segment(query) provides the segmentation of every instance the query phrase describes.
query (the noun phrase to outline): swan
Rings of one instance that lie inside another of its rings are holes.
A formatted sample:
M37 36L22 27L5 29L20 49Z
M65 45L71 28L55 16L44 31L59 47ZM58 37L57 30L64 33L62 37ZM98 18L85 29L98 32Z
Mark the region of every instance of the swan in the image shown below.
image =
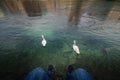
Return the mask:
M79 48L76 44L76 40L74 40L73 49L77 54L80 54Z
M46 46L47 41L45 39L43 34L42 36L42 42L41 42L43 46Z

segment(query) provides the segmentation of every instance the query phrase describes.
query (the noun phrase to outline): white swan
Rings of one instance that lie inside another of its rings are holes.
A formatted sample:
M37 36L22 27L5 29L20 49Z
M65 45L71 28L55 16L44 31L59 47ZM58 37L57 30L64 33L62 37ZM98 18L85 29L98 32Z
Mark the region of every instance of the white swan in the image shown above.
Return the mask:
M76 40L74 40L73 49L77 54L80 54L79 48L76 44Z
M44 37L44 35L42 35L42 42L41 42L43 46L46 46L47 42Z

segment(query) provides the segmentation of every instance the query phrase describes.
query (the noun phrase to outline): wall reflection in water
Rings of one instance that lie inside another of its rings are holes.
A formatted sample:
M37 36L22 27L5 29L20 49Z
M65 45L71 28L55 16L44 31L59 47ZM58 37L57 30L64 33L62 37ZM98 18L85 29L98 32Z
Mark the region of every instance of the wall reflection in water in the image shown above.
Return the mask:
M68 15L68 22L73 22L74 24L78 24L80 22L80 18L83 16L87 16L85 15L91 16L95 18L97 18L101 20L119 20L120 18L120 1L118 0L1 0L0 3L0 17L11 15L26 15L31 17L36 16L40 16L44 15L48 13L57 14L66 14L67 17Z

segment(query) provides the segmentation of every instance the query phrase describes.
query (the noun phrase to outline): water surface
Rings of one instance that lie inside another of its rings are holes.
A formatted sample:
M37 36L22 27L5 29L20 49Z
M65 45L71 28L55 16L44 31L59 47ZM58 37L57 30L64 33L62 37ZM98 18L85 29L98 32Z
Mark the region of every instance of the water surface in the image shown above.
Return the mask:
M76 67L74 68L78 68L80 67L85 69L90 73L94 76L93 77L99 80L119 80L120 68L120 63L119 65L120 57L120 26L119 22L109 23L106 21L101 21L94 18L88 17L83 16L80 21L81 22L77 25L73 25L72 23L68 23L68 19L67 16L63 15L55 14L57 15L48 14L41 17L11 17L7 18L7 17L0 20L0 74L1 79L9 79L14 80L23 79L29 71L35 68L40 66L46 69L47 69L48 65L51 64L55 64L57 69L57 74L61 74L61 75L65 76L65 71L67 64L72 64ZM76 40L78 45L80 49L81 54L78 56L76 54L73 50L72 47L73 44L73 40ZM42 41L41 35L43 34L47 40L47 44L44 48L41 44L41 39Z

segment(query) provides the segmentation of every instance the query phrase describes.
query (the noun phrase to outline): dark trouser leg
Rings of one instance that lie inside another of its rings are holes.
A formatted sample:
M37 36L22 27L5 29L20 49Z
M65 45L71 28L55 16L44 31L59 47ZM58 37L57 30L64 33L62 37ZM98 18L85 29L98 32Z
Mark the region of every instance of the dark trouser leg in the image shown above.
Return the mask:
M70 80L93 80L92 76L85 70L81 68L77 69L70 73L67 73L67 79Z
M53 80L54 74L50 72L46 71L43 69L39 67L34 69L30 72L29 72L25 79L26 80Z

